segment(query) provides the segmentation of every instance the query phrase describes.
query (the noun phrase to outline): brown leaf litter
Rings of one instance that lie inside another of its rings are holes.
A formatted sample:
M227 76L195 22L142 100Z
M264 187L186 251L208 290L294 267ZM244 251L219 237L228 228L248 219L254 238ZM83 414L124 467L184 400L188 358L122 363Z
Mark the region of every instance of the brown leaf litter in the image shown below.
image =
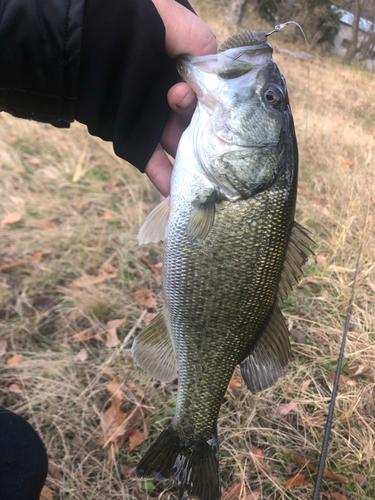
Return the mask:
M276 406L273 410L273 415L276 417L283 417L287 415L293 410L297 408L296 404L292 401L289 403L283 404Z
M134 297L137 302L142 305L148 308L149 309L156 309L156 302L154 297L152 291L146 288L142 288L135 292Z
M293 454L288 451L293 459L294 460L301 465L305 467L309 470L315 473L319 472L318 471L318 468L312 465L310 462L303 459ZM324 471L323 476L326 477L345 483L348 483L348 479L344 476L339 474L337 474L325 468Z
M27 221L27 225L39 228L55 229L59 228L58 227L56 223L52 221L43 220L39 219L28 219Z
M121 447L130 436L135 428L141 424L144 420L144 413L142 409L139 405L134 405L128 413L124 413L121 409L123 396L120 390L120 386L117 382L113 381L106 385L106 388L112 397L112 404L106 411L100 414L102 434L100 441L100 445L104 448L110 445L108 458L111 462L115 455L118 454ZM137 446L141 437L139 434L133 433L132 443L133 447Z
M334 500L348 500L346 496L341 494L342 493L336 492L335 492L331 494L331 498Z
M119 343L119 341L116 330L125 322L126 318L121 319L113 320L112 320L106 323L107 331L107 335L105 343L107 347L116 347Z
M89 330L85 330L74 334L72 341L77 342L83 342L91 340L91 339L102 340L100 335L99 334L95 334L93 331Z
M242 386L241 382L242 378L241 376L237 378L231 380L228 387L229 388L241 387Z
M309 386L312 381L311 379L308 379L304 381L303 382L301 386L301 390L302 392L306 392L306 390L307 390Z
M143 262L153 270L157 275L161 276L162 272L162 262L155 264L154 264L144 255L140 252L136 252L136 256L137 256L139 260Z
M87 350L84 348L83 347L75 357L74 359L82 362L87 360L88 356Z
M9 392L21 395L23 395L23 392L21 388L17 384L13 383L12 383L6 387L3 388L3 392L5 393Z
M3 225L10 225L12 224L20 221L22 217L22 214L18 212L15 212L8 214L6 217L1 220L0 224Z
M103 282L107 280L115 278L118 270L115 268L105 269L101 268L98 275L91 275L83 276L74 280L70 285L71 287L76 288L86 288Z
M44 485L40 495L39 500L53 500L53 494L51 490L46 486Z
M287 489L292 487L299 486L305 486L307 483L306 476L303 474L298 474L294 477L293 477L286 481L286 487Z
M15 355L7 360L7 365L10 366L14 366L20 362L22 360L23 356L22 354L18 354L20 355Z
M0 266L0 272L3 271L17 267L29 265L30 263L30 261L21 261L17 262L7 263Z

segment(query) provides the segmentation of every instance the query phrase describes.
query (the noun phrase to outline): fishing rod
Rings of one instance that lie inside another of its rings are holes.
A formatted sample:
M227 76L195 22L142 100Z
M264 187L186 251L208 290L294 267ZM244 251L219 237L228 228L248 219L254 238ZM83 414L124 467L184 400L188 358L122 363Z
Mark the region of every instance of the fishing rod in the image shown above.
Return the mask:
M327 419L326 428L323 443L315 488L314 493L313 500L319 500L321 485L325 467L325 462L328 449L328 446L334 411L340 374L344 353L345 346L351 313L351 310L354 298L355 289L359 266L362 248L362 243L359 250L359 251L355 274L353 283L351 299L349 304L344 333L341 346L340 354L338 360L335 380L333 388L329 412Z

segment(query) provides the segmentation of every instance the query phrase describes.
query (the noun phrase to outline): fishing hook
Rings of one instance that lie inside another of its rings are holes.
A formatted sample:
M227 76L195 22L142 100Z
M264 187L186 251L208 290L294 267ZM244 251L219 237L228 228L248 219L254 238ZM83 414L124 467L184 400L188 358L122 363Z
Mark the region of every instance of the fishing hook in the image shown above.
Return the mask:
M276 32L278 32L282 29L289 24L294 24L297 26L298 26L302 33L305 40L306 46L307 44L307 40L304 32L300 25L297 22L293 21L290 21L276 25L274 29L272 31L265 35L267 37L271 35Z

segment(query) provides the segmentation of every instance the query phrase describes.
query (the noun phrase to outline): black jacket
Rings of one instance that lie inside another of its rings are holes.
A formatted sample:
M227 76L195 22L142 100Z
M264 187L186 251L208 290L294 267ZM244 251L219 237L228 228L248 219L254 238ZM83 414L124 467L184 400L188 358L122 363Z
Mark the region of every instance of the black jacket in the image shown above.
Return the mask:
M168 117L167 92L171 86L179 80L174 61L167 57L164 50L165 32L163 23L153 3L147 0L0 0L0 111L6 111L16 116L49 123L61 127L67 127L75 119L87 125L90 133L113 143L116 154L130 162L143 171L159 140ZM187 0L175 0L191 10Z

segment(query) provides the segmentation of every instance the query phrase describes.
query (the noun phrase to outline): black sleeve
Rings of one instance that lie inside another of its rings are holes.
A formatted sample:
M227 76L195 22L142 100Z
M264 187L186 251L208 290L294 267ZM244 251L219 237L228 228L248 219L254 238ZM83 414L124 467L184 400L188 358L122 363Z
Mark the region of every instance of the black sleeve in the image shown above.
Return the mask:
M76 120L86 124L91 134L113 142L115 154L129 161L143 171L160 138L169 114L167 99L167 91L179 79L174 62L165 55L165 32L164 25L151 0L129 0L125 2L117 0L86 0L82 45L82 58L79 76Z
M90 133L113 143L116 154L130 162L143 171L160 138L169 114L167 95L169 88L179 80L174 61L167 57L164 50L165 40L164 24L151 0L30 0L0 0L0 110L8 111L16 116L51 123L57 126L67 126L75 119L87 125ZM192 10L187 0L177 0L181 4Z
M42 441L36 431L23 419L18 415L0 406L0 500L38 500L47 475L48 463L48 457Z
M28 118L63 126L74 120L74 114L76 99L76 89L79 66L84 0L0 0L0 111L6 111L22 118Z

